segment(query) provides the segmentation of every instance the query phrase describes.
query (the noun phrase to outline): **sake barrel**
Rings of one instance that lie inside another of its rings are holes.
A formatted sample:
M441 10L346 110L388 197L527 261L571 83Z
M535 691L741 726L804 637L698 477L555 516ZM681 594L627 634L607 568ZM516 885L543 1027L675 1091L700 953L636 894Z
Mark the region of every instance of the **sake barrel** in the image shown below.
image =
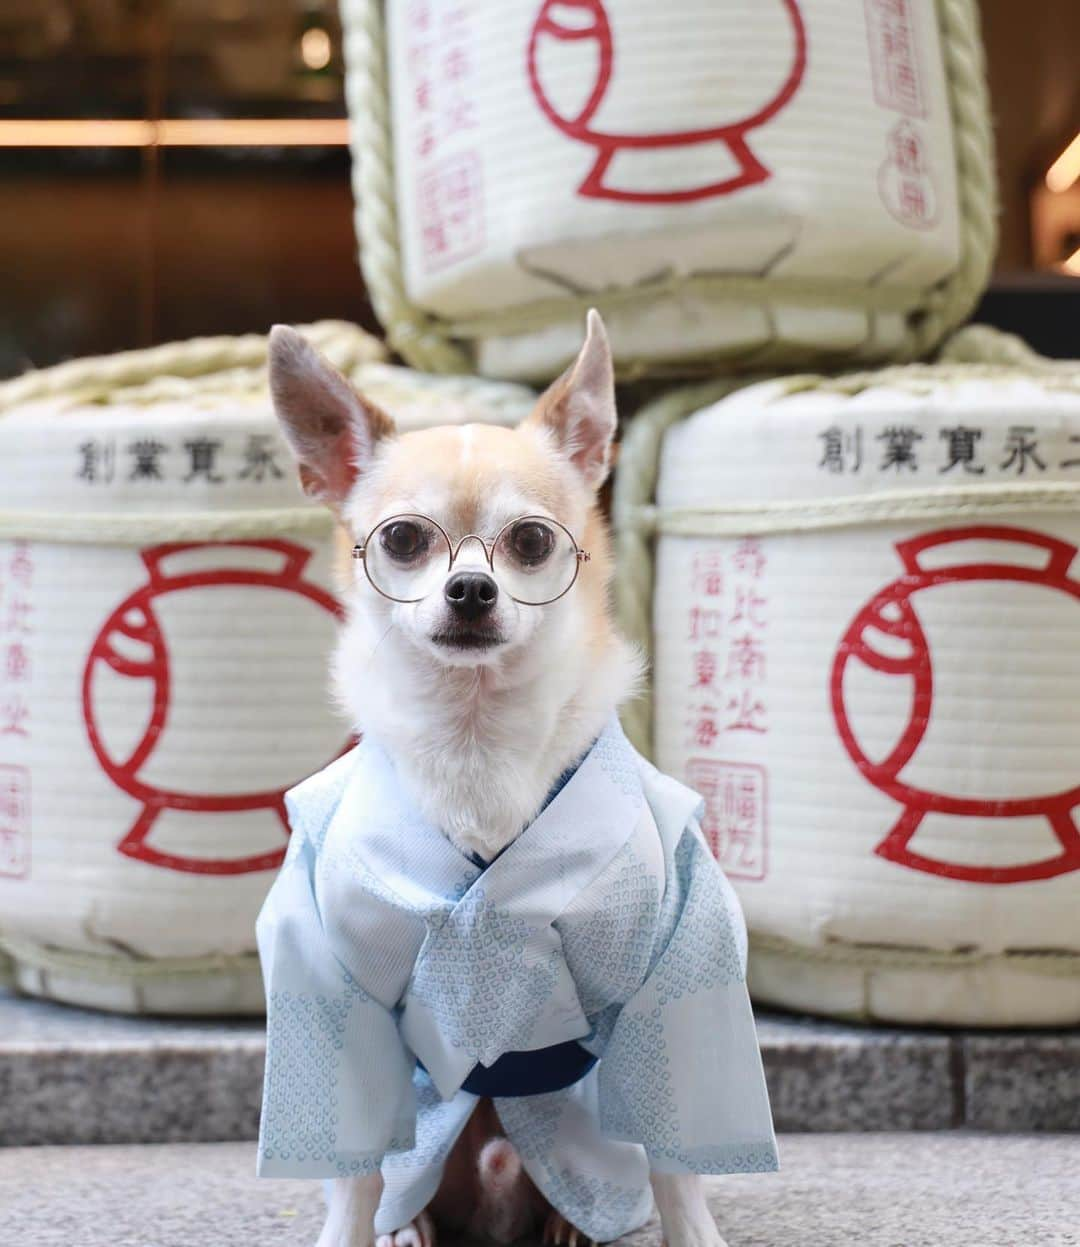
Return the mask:
M843 1017L968 1025L1054 1025L1080 1022L1080 392L1080 364L1050 366L985 331L961 336L947 362L831 378L814 376L763 381L721 397L716 388L670 396L639 417L621 461L619 575L624 624L653 649L653 699L629 719L633 735L662 768L690 784L704 799L703 831L741 898L751 934L751 987L759 1002ZM648 535L655 534L655 569L648 564Z
M847 360L893 360L925 352L967 315L986 279L994 245L994 178L975 0L672 0L507 0L497 5L465 5L452 0L343 0L361 259L370 292L393 345L419 367L528 379L551 376L574 355L586 307L602 310L622 375Z
M199 341L63 366L0 384L0 959L21 991L112 1010L186 1013L259 1011L263 1007L253 922L288 840L282 792L348 747L349 727L331 708L326 672L340 608L332 574L335 544L329 515L303 500L265 390L266 339L259 337ZM326 322L307 329L309 337L406 428L460 419L517 420L532 397L519 387L421 376L382 364L382 346L355 327Z

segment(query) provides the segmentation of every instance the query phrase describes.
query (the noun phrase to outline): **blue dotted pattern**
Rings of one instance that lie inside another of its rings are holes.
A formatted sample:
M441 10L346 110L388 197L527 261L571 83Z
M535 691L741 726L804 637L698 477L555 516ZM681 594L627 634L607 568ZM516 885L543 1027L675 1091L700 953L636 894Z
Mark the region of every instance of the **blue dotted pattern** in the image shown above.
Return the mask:
M375 1172L380 1156L354 1160L344 1167L337 1150L341 1097L338 1082L339 1057L352 1010L371 1000L347 972L343 972L341 993L333 996L308 994L286 990L271 991L267 1009L273 1021L276 1044L266 1069L264 1099L277 1109L259 1144L266 1160L293 1161L300 1165L318 1160L334 1166L343 1175Z
M611 782L627 796L637 797L641 790L640 764L639 758L620 729L603 732L593 747L592 753Z
M665 1007L687 995L742 981L742 959L737 924L730 910L718 870L695 835L686 834L676 847L662 910L661 927L670 934L658 954L651 975L653 1007L631 1005L619 1016L600 1067L603 1128L607 1134L640 1140L651 1155L698 1172L728 1172L727 1162L703 1152L692 1158L682 1147L678 1109L672 1086L672 1066L666 1038ZM733 1157L737 1168L758 1168L750 1155ZM633 1087L633 1101L620 1090Z
M668 914L661 917L661 930L671 929L664 917L675 924L670 938L657 960L652 972L657 978L660 1004L722 984L740 983L744 977L741 939L741 922L730 910L719 869L697 836L685 834L676 848L673 861L674 877Z
M567 1102L565 1093L552 1093L510 1103L499 1100L498 1110L508 1133L524 1162L542 1173L542 1189L549 1201L569 1220L599 1241L607 1241L623 1235L633 1225L643 1199L643 1190L638 1186L626 1186L554 1164L552 1158Z
M443 1165L455 1137L450 1130L451 1123L457 1119L458 1113L452 1101L443 1101L425 1071L417 1065L413 1080L417 1103L416 1135L413 1146L408 1150L395 1150L385 1158L384 1166L388 1171L398 1168L405 1170L425 1169L432 1165Z
M555 923L561 937L564 957L571 972L583 1011L591 1018L617 1003L625 1003L639 988L647 973L656 935L660 893L656 879L628 842L589 890L589 916L580 921L569 918Z
M485 889L478 885L471 890L446 918L442 928L421 952L409 992L434 1015L442 1037L455 1047L471 1053L489 1065L503 1052L526 1048L538 1020L557 983L559 952L557 944L534 964L526 964L526 949L534 929L524 920L487 902Z

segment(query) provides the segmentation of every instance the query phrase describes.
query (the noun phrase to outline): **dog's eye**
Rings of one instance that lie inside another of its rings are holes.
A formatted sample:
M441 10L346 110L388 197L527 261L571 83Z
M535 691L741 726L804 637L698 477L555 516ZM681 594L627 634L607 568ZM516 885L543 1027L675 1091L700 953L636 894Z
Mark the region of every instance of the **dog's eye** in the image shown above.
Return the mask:
M530 520L516 525L510 535L510 544L514 554L518 559L527 564L536 564L546 559L554 549L555 539L552 530L544 524Z
M380 542L384 550L393 557L400 560L405 560L413 558L422 552L426 544L425 535L420 525L412 521L400 520L384 526L380 534Z

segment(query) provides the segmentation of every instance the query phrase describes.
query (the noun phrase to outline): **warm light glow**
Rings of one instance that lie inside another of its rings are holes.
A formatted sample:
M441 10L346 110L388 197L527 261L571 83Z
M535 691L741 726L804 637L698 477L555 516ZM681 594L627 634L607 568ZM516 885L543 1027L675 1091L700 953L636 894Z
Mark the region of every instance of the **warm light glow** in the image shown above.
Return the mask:
M1052 165L1046 174L1045 181L1048 188L1053 192L1060 193L1068 190L1080 177L1080 135L1079 133Z
M310 70L322 70L331 62L332 48L330 37L327 31L318 27L314 27L304 32L300 42L300 51L303 62Z
M1062 266L1065 272L1080 277L1080 248L1064 261Z
M154 126L146 120L12 120L0 121L0 147L140 147L152 144L154 140Z
M74 119L68 120L0 120L0 147L141 147L154 145L178 147L238 146L243 147L283 146L343 146L348 144L348 123L346 119L208 119L119 120Z

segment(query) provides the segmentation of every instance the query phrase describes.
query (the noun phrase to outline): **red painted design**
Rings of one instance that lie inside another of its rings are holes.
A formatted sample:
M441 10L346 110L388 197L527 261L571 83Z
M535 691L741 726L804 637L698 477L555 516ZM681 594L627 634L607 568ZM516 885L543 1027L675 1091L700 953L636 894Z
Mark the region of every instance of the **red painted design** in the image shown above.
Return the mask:
M584 197L609 199L629 203L684 203L727 194L766 181L772 172L753 154L746 134L770 121L792 100L804 77L807 61L807 35L798 0L780 0L794 31L794 53L791 67L778 92L762 107L750 115L719 126L674 132L637 134L599 131L591 125L611 82L617 50L603 0L544 0L532 29L527 52L527 71L530 85L541 111L556 128L572 139L596 147L596 160L576 192ZM740 171L731 177L693 187L665 190L622 190L605 180L609 165L619 150L683 147L716 142L726 143ZM541 82L537 62L537 50L540 39L594 42L598 60L596 80L584 105L575 116L565 116L555 110ZM559 13L577 12L582 20L571 25L559 20Z
M888 211L902 224L914 229L928 229L936 224L938 216L937 197L933 173L928 160L925 141L919 128L913 123L905 121L896 125L887 137L887 153L878 175L879 194Z
M418 198L420 237L427 271L436 271L467 258L483 249L485 238L481 165L476 153L472 151L456 155L436 164L419 177Z
M30 800L31 775L26 767L15 765L0 765L0 876L18 879L30 877L30 833L31 829Z
M754 764L730 762L705 758L692 758L686 764L686 782L702 797L705 807L701 828L714 856L727 875L747 880L763 880L767 873L767 776L764 768Z
M285 847L241 858L209 858L182 856L159 851L146 841L156 819L166 809L218 814L269 808L280 820L286 838L289 831L283 799L285 788L250 793L225 795L170 791L140 781L139 772L156 747L166 724L171 694L169 658L164 636L154 614L153 601L166 594L218 586L252 585L298 594L338 618L342 607L328 592L301 578L312 552L288 541L262 540L200 543L170 543L142 550L141 556L149 575L146 583L118 605L105 622L91 648L84 671L82 690L83 716L92 748L105 773L120 789L142 802L143 809L117 847L121 853L149 864L183 872L213 875L233 875L277 868L284 858ZM122 675L153 680L153 704L149 722L141 740L129 757L119 762L108 754L96 722L92 698L92 678L99 663ZM228 567L171 575L161 566L165 559L180 552L210 547L262 550L282 555L284 562L278 571ZM124 637L150 651L148 658L135 660L125 657L112 642L115 637Z
M1051 878L1080 869L1080 836L1072 812L1080 802L1080 784L1058 793L1013 799L978 799L927 791L903 782L899 776L925 736L933 708L934 689L932 655L912 601L914 595L934 586L973 581L1026 583L1058 591L1080 600L1080 583L1067 575L1077 547L1040 533L1007 526L981 525L930 532L895 546L906 570L860 609L841 640L831 673L830 690L832 707L840 739L858 769L870 783L905 808L896 823L875 851L879 856L905 867L957 880L987 884L1006 884ZM976 866L926 857L909 846L923 819L928 813L985 818L1045 816L1061 846L1061 853L1050 858L1006 866ZM844 673L853 658L878 672L910 678L914 686L909 719L893 751L882 762L871 762L857 741L844 703ZM995 561L960 563L943 567L923 567L919 559L928 550L969 539L1008 542L1046 552L1045 566L1031 567ZM906 642L911 649L907 657L890 657L873 649L865 634L871 629Z

